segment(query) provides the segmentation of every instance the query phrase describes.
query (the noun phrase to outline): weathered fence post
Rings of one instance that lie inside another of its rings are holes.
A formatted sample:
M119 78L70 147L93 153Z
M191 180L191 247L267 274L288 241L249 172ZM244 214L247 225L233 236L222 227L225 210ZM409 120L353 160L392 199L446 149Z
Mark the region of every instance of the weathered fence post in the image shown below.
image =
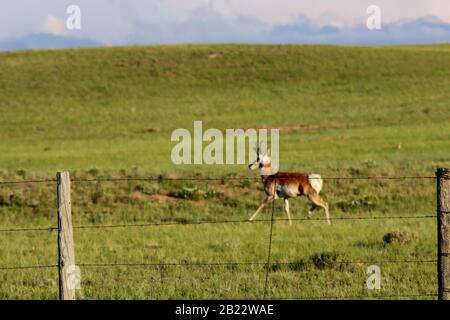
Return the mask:
M436 173L437 181L437 205L438 227L438 300L450 300L450 169L446 168L439 168Z
M75 286L76 286L73 272L76 272L74 249L73 235L71 211L71 189L69 172L57 172L57 204L58 226L58 258L59 280L59 300L75 300Z

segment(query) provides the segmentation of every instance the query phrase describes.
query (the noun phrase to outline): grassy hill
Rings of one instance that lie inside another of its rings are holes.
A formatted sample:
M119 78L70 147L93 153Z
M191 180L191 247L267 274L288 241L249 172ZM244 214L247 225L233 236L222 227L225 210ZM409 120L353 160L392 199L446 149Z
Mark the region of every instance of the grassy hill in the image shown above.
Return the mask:
M174 167L170 160L170 134L176 128L186 128L193 131L193 120L203 120L205 128L232 128L270 126L318 125L322 129L281 134L281 169L301 168L326 170L353 166L365 161L388 163L396 168L414 166L420 172L431 170L436 164L449 161L448 145L450 134L450 46L394 47L274 46L229 46L160 46L0 53L0 169L7 171L22 169L35 173L53 173L58 169L98 169L112 171L134 167L153 172L193 171L191 166ZM245 166L206 166L194 169L201 171L242 171ZM399 143L403 148L399 151L395 148Z
M193 120L203 120L204 128L243 128L268 126L280 128L280 170L315 171L327 176L404 175L433 175L437 166L450 166L450 45L385 47L193 45L42 51L0 52L0 181L54 176L57 169L68 169L74 177L172 176L257 177L245 165L175 166L170 159L172 131L177 128L193 130ZM337 296L404 297L425 298L414 294L436 292L436 219L404 219L400 217L435 214L434 180L413 180L325 180L323 196L330 204L332 218L355 218L392 217L388 219L335 220L330 227L322 221L296 221L291 228L283 221L276 221L273 230L272 261L295 263L274 265L270 269L268 298L299 298ZM72 182L73 219L76 226L85 225L234 220L246 219L264 196L260 183L252 181L226 181L133 181L94 183ZM261 221L254 223L168 226L149 228L75 229L77 263L206 263L240 261L266 262L270 224ZM196 298L262 298L265 275L264 265L197 267L182 266L136 267L82 267L82 290L78 292L78 298L135 298L139 299ZM0 185L0 229L55 226L54 183ZM0 267L56 264L56 234L51 231L1 232ZM0 298L57 298L57 270L50 268L0 271ZM383 289L371 291L366 288L367 267L372 264L381 265ZM308 205L305 199L291 200L291 212L295 218L305 218ZM275 219L285 218L280 202L276 202ZM421 263L381 263L387 261L432 261ZM257 218L269 219L269 208ZM318 210L313 215L320 220L324 213ZM361 261L351 265L342 261Z

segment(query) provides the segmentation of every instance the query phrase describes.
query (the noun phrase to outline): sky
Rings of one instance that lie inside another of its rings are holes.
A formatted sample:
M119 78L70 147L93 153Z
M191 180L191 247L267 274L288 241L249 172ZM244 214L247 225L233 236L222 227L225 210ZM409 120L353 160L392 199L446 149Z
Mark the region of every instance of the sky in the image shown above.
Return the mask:
M113 45L190 43L309 43L346 44L376 44L435 43L450 42L450 0L246 0L28 0L14 0L0 3L0 50ZM367 8L375 4L380 10L381 28L373 30L368 29L366 22L373 12L367 14ZM66 11L71 4L80 8L80 29L71 30L67 28L67 20L71 17Z

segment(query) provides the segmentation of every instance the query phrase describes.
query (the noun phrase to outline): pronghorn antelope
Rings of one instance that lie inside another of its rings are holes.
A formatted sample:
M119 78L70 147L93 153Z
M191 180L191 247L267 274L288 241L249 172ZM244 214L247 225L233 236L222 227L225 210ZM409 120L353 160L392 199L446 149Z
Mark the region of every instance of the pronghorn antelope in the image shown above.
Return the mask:
M260 168L260 173L265 192L267 196L260 204L254 214L250 217L249 221L253 221L266 204L280 198L284 198L284 206L290 225L292 225L288 199L304 195L312 202L312 206L308 212L308 218L312 217L312 211L318 207L322 207L325 211L326 215L327 223L330 224L329 207L327 203L319 196L323 183L321 176L317 174L301 173L283 173L279 172L275 174L272 173L271 162L268 152L261 153L260 148L257 148L257 159L249 165L250 169Z

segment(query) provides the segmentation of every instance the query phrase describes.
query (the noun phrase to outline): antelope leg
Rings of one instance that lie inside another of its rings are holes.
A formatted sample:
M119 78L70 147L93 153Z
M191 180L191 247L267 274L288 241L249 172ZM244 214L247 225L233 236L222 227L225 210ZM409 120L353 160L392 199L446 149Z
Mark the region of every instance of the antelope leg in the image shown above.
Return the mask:
M273 201L273 197L269 196L263 200L260 204L255 212L249 219L249 221L253 221L259 213L268 202Z

